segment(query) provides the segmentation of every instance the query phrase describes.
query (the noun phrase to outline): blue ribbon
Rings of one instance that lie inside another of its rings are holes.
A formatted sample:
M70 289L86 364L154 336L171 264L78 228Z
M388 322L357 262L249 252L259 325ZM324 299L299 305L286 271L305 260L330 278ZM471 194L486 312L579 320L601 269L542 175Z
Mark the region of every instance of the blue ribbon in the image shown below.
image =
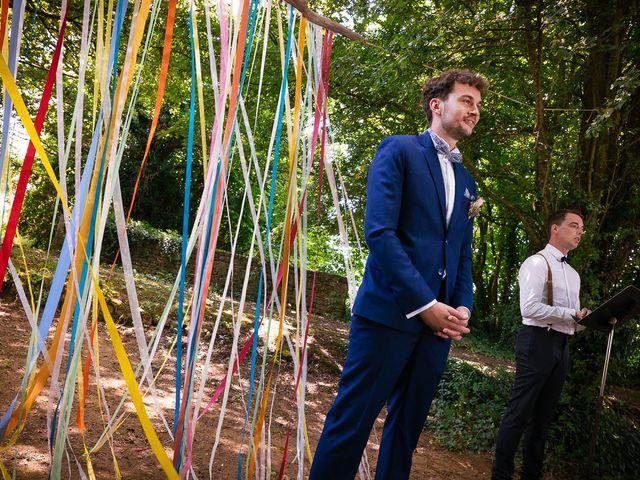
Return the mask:
M293 35L293 7L290 6L289 26L284 67L280 93L279 108L277 120L278 125L276 133L275 149L271 177L270 195L265 237L270 243L271 224L276 186L277 170L279 162L279 155L282 132L286 90ZM251 355L249 390L247 405L250 408L252 400L257 358L258 336L264 272L264 265L262 265L260 273L254 319L253 336L253 341ZM239 451L237 479L240 480L241 476L242 458L242 453ZM242 436L244 437L248 420L249 411L247 410L244 423Z
M103 111L101 108L97 121L87 159L82 176L76 203L73 208L70 224L73 235L65 236L52 282L42 315L38 332L38 341L30 359L22 383L23 390L42 350L41 348L52 324L71 263L70 249L75 250L79 226L76 225L74 219L82 218L89 190L93 169L95 163L100 136L100 128L102 121ZM117 63L117 56L120 40L120 32L122 27L127 6L127 1L119 0L116 19L114 23L108 68L113 70L114 79ZM17 394L0 422L0 438L4 435L6 427L16 405L18 394ZM112 99L115 95L115 81L112 90ZM68 243L71 239L71 249ZM89 247L91 242L87 242ZM55 420L53 424L55 430Z
M182 240L181 251L181 271L179 295L179 302L177 316L177 337L176 360L176 399L174 413L174 438L177 431L181 401L181 395L182 345L184 296L186 277L187 249L189 222L190 197L193 153L195 118L195 101L196 83L193 14L189 11L189 24L191 55L191 88L187 156L183 210ZM182 433L178 454L174 459L175 468L179 471L182 461L182 455L186 437L185 430L187 415L184 415Z

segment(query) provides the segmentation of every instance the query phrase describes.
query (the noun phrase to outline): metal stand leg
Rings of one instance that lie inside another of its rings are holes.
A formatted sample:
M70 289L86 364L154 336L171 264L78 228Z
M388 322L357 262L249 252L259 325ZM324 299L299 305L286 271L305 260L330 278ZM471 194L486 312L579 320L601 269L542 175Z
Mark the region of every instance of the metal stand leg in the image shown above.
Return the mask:
M608 371L613 338L617 319L613 316L609 321L612 327L609 333L602 376L599 394L596 406L596 411L594 427L592 434L590 445L588 465L589 465L589 470L592 470L598 434L600 426L605 387Z

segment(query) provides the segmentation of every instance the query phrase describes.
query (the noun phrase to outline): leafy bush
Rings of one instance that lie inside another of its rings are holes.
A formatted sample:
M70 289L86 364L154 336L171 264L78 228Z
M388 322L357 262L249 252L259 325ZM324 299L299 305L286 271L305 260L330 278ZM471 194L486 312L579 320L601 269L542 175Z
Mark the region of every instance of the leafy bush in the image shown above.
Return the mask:
M598 387L594 383L590 388L577 381L585 377L570 372L547 440L546 467L554 471L564 479L597 478L607 480L636 478L640 467L640 420L638 413L621 402L605 399L594 464L589 471L588 458L590 441L594 425L594 416ZM451 358L433 402L426 429L440 445L452 450L465 451L493 451L498 428L509 398L513 374L501 368L495 370Z
M515 344L517 335L521 328L522 324L522 316L520 311L520 307L518 303L510 303L512 304L503 305L496 308L496 319L499 326L499 337L497 340L498 345L508 350L513 351L515 350Z
M127 226L127 235L129 246L132 252L137 251L142 251L151 247L156 254L168 259L179 259L181 254L181 236L173 231L163 231L155 228L146 222L142 221L131 220ZM119 249L117 230L114 220L109 219L106 224L102 250L102 258L110 261Z
M493 370L488 367L471 364L457 359L451 358L444 374L433 402L429 419L426 426L427 430L438 443L451 450L489 451L493 449L498 426L508 400L513 377L503 368Z
M640 469L640 419L623 403L605 398L593 465L589 469L588 460L589 449L594 426L596 402L599 388L595 385L590 388L568 382L565 386L557 412L557 417L552 425L547 446L547 456L550 468L563 472L563 478L596 478L605 480L637 478L637 473Z
M488 334L476 328L471 322L470 326L472 333L466 336L459 342L459 346L469 350L474 353L489 356L500 359L514 361L515 357L514 345L510 344L504 345L497 340L494 335Z
M19 229L22 235L27 235L34 246L41 248L46 249L49 241L56 195L52 194L53 188L40 162L36 162L33 167L33 173L30 179L30 184L26 194L22 210L20 216ZM62 209L58 209L57 226L61 233L60 237L63 239Z
M498 348L504 352L510 352L509 358L513 358L516 338L522 324L522 318L518 302L510 302L510 303L494 305L490 312L485 316L478 315L478 310L475 310L470 325L473 334L463 340L470 340L470 343L463 343L464 346L469 346L484 342L490 342L490 350L481 352L495 357L495 349Z

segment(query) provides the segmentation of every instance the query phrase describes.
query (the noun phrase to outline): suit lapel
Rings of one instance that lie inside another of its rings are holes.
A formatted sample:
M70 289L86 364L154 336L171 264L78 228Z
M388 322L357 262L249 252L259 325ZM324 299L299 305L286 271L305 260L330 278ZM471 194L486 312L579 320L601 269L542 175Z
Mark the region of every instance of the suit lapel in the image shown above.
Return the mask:
M437 156L437 153L429 134L426 132L418 136L420 142L424 149L423 152L430 172L433 179L440 207L441 217L446 231L446 208L444 184L440 162Z

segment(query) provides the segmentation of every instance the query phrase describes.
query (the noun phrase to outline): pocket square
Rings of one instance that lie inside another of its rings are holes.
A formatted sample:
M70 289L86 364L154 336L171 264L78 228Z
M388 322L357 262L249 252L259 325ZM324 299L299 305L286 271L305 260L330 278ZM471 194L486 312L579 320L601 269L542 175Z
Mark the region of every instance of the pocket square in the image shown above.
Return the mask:
M475 200L475 196L470 193L468 189L465 186L464 197L473 202Z

